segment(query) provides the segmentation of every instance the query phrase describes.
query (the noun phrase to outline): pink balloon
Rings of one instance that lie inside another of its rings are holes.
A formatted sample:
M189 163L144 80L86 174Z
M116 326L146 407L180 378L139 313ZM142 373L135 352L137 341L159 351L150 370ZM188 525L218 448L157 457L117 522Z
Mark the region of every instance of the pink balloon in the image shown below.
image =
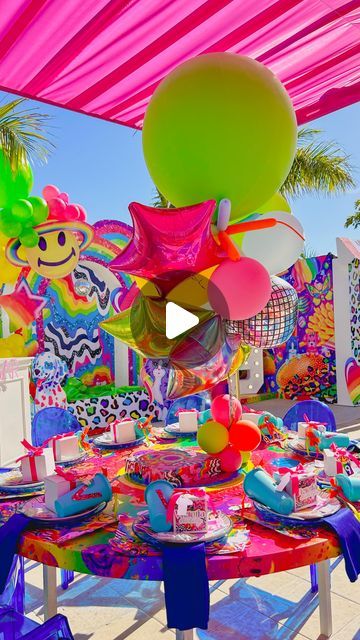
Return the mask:
M51 198L48 202L49 209L51 218L57 217L62 218L66 208L66 205L63 200L57 197L53 198Z
M221 468L224 472L229 473L234 473L241 467L242 461L242 454L231 445L228 445L221 453L216 456L220 461Z
M241 404L239 400L233 396L231 398L229 394L218 395L212 402L211 405L211 413L214 420L229 428L232 422L237 422L241 418L242 414L242 408Z
M208 288L209 301L215 312L223 318L230 320L243 320L252 317L261 311L270 299L271 291L271 282L269 273L261 263L251 258L241 257L238 261L226 260L219 265L210 277Z
M50 199L57 198L60 194L60 190L54 185L49 184L51 185L47 185L43 188L42 193L44 198L48 203Z
M77 209L78 207L79 213L79 217L78 219L82 221L86 221L87 215L85 208L82 205L76 204Z
M71 205L67 205L65 211L64 216L65 220L71 221L72 220L78 220L79 218L79 210L77 206L73 204L69 204Z
M65 192L61 192L58 197L62 199L67 205L69 201L69 195Z

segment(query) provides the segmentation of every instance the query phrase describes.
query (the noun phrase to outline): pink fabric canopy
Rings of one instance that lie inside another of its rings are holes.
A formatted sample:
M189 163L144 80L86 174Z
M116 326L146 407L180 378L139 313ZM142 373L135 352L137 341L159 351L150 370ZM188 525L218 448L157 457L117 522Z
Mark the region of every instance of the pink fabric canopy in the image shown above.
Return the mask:
M360 0L39 0L11 0L1 3L0 22L0 85L2 89L136 128L141 127L146 106L156 86L166 74L186 59L208 52L229 51L253 57L269 67L285 85L294 103L299 123L303 123L357 101L360 94Z

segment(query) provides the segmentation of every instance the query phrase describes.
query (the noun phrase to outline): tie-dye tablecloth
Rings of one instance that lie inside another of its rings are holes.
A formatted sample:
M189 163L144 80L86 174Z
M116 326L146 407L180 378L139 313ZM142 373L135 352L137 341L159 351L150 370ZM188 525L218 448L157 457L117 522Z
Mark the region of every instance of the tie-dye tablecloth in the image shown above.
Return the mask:
M82 462L75 468L80 477L89 477L100 468L106 469L110 480L117 478L114 483L120 522L119 533L115 542L116 525L110 511L75 529L50 530L45 529L29 531L24 535L19 550L21 555L44 564L105 577L148 580L162 580L162 556L160 550L136 539L132 532L132 523L137 514L145 509L144 487L133 482L124 474L125 460L131 450L127 449ZM227 483L210 487L208 491L214 508L222 510L231 517L234 525L232 533L226 544L212 545L207 552L207 568L209 580L255 576L294 568L315 563L339 555L340 551L335 537L326 530L315 531L312 537L279 533L241 517L243 504L242 479L241 475ZM280 449L257 452L255 457L267 465L275 457L294 457ZM0 506L0 518L4 520L16 509L16 503L2 502ZM237 541L245 536L250 537L247 546L241 551L234 551ZM154 448L165 450L175 444L164 445L155 443ZM191 446L187 440L178 441L178 446Z

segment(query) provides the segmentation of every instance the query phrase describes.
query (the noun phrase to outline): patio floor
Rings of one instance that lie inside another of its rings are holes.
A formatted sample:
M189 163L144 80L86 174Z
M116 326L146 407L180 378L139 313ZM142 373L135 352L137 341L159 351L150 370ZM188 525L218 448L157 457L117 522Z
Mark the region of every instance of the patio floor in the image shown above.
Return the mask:
M292 571L268 575L263 577L227 581L223 583L212 583L210 626L208 631L197 631L194 637L203 640L320 640L319 629L318 597L310 592L310 575L308 566ZM159 583L104 579L77 574L74 582L67 591L58 590L59 612L67 616L76 640L175 640L175 633L167 629L162 587ZM360 640L360 581L354 584L350 583L345 573L343 561L335 560L332 564L332 574L333 640ZM41 619L43 614L42 571L40 566L28 562L26 575L27 583L27 610L33 618ZM360 436L360 409L332 405L340 431L349 431L352 437ZM277 399L251 405L258 409L262 407L282 417L292 403Z

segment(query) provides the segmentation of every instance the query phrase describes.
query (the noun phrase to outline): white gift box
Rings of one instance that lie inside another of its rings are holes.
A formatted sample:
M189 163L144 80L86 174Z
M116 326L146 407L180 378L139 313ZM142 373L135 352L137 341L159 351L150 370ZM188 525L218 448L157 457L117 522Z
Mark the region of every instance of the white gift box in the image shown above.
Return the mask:
M49 476L44 479L45 491L45 506L50 510L56 514L55 501L62 496L70 491L76 487L76 483L69 480L57 474L54 474Z
M68 460L76 459L79 455L79 442L77 436L72 434L72 435L63 434L59 436L55 436L48 441L48 446L53 450L54 458L56 462L64 462Z
M324 471L327 477L334 477L339 473L343 473L343 466L336 456L333 450L328 449L324 449L323 453L324 459Z
M179 423L179 431L184 432L196 432L198 429L198 423L197 412L193 411L180 411L178 415Z
M306 432L310 425L311 428L311 421L310 424L307 422L298 422L298 427L297 432L299 441L300 440L306 440ZM326 427L323 425L319 424L314 428L320 432L326 433Z
M110 430L112 438L115 443L122 444L134 441L136 437L135 427L136 421L132 420L126 420L122 421L116 420L110 424Z
M52 449L44 448L41 454L37 455L33 455L30 453L21 459L21 472L24 482L36 482L44 480L45 477L53 473L55 468L55 463Z

